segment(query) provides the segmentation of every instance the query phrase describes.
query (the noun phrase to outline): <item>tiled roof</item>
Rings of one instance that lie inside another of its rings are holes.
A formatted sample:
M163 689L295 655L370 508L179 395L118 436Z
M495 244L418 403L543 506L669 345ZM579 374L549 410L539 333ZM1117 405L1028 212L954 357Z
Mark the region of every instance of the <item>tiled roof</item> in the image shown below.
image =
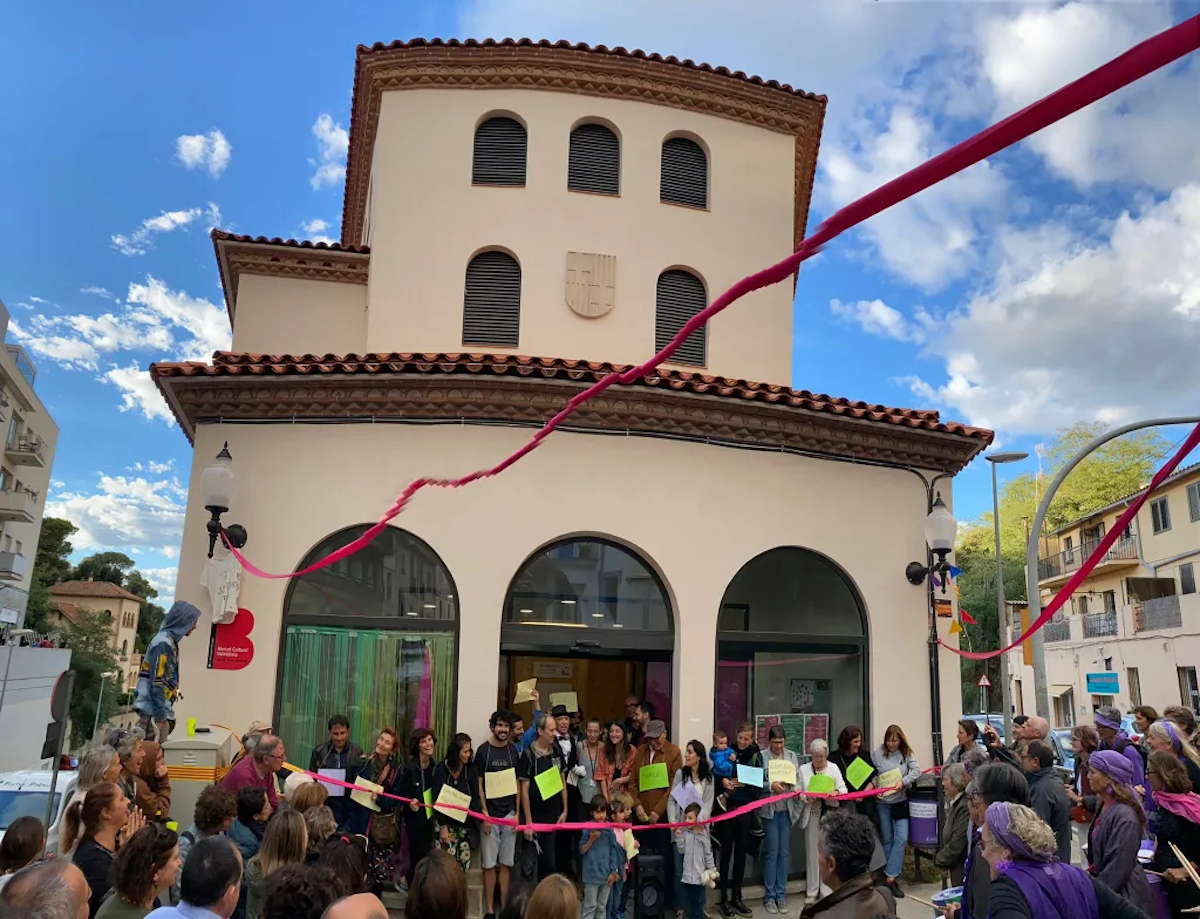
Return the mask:
M53 606L65 619L74 624L78 624L80 611L76 605L62 601L52 601Z
M314 242L306 240L300 241L291 238L285 239L278 237L269 238L262 236L255 236L236 234L218 229L213 229L210 235L214 243L221 241L279 246L316 250L324 250L357 254L369 254L370 248L366 246L353 246L336 243Z
M142 603L142 598L110 582L104 581L66 581L51 586L47 589L51 595L58 596L85 597L133 600Z
M268 377L348 374L509 375L594 383L610 373L628 371L629 365L568 359L461 353L380 353L339 355L270 355L247 353L217 352L212 362L155 363L149 368L155 381L173 377ZM990 444L993 432L953 422L942 422L937 411L888 407L774 385L661 368L631 386L663 388L695 394L755 401L911 428L963 436Z

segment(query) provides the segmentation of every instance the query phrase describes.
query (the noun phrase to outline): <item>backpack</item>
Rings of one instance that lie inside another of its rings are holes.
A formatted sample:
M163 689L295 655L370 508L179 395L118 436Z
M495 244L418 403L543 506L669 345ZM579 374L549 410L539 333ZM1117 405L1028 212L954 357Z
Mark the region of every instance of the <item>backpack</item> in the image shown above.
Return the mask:
M1143 746L1135 743L1127 738L1119 738L1114 748L1116 752L1123 753L1126 748L1132 746L1141 756L1144 772L1148 764L1148 750Z

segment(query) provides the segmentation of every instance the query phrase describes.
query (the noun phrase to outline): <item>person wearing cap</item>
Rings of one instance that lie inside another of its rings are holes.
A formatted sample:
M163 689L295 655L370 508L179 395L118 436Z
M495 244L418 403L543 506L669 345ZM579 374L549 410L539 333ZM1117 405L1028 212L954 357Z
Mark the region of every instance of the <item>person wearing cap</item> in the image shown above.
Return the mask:
M1102 706L1096 710L1094 718L1095 726L1100 739L1100 751L1113 751L1129 760L1132 773L1131 787L1138 789L1145 807L1153 807L1152 799L1146 795L1145 771L1145 761L1141 752L1122 728L1122 716L1119 710L1112 706Z
M1147 829L1147 822L1139 796L1133 787L1134 771L1127 757L1113 750L1098 750L1090 756L1088 763L1088 781L1099 802L1100 811L1091 829L1088 848L1089 870L1098 880L1136 907L1149 914L1153 912L1153 902L1144 870L1138 860L1139 850Z
M631 780L627 788L635 806L635 813L640 823L653 825L668 822L668 802L676 774L682 767L683 762L680 748L668 741L664 721L655 719L647 722L645 729L645 743L637 749L631 772ZM665 866L674 866L673 838L670 829L642 832L638 838L643 850L659 853ZM665 786L656 788L641 788L642 768L665 762L667 774ZM671 909L676 884L667 884L665 894L667 911Z
M251 754L254 748L263 735L273 733L273 727L266 721L256 720L251 722L247 730L241 737L241 747L235 755L230 765L234 765L247 755Z
M579 762L575 737L573 713L563 704L553 706L551 714L555 725L554 742L560 754L564 771L564 780L567 784L567 821L572 822L584 821L583 804L578 787L578 779L586 772ZM575 863L579 849L579 831L559 831L554 834L554 844L556 848L556 870L575 881L579 876L575 869Z

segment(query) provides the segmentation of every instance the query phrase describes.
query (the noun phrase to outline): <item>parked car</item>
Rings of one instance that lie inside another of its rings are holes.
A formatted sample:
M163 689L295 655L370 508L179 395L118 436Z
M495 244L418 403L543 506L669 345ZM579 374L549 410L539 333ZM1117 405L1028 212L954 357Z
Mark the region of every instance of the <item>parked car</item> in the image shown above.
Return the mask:
M1074 769L1074 762L1070 747L1069 731L1067 736L1065 745L1055 730L1051 730L1049 737L1050 744L1054 750L1055 759L1054 766L1056 772L1068 782L1073 779ZM974 720L979 727L982 735L985 724L990 724L999 738L1001 743L1005 743L1004 720L1003 715L996 713L974 713L963 715L964 719Z
M47 799L51 786L52 773L48 771L17 771L0 774L0 840L10 824L21 816L34 816L41 820L45 819ZM63 812L74 790L78 774L72 771L58 773L51 813L52 817L47 837L46 853L57 853L59 833Z
M1063 766L1069 770L1073 779L1075 763L1074 754L1071 745L1071 735L1074 728L1055 728L1052 732L1063 750L1064 760Z

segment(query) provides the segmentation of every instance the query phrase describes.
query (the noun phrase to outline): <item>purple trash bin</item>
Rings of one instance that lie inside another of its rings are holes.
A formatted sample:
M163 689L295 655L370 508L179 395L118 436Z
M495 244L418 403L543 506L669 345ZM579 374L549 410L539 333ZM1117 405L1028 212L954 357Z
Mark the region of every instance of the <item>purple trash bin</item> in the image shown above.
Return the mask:
M940 844L939 840L938 809L938 786L936 782L918 780L908 791L909 813L909 840L912 845L923 848L938 848Z

